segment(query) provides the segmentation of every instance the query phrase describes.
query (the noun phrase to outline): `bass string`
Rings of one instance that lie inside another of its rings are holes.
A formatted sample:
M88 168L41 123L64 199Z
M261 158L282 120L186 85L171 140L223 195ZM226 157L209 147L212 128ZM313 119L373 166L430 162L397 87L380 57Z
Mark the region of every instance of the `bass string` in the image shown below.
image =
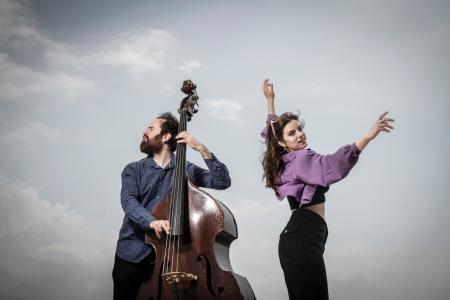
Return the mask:
M183 227L182 229L183 224L181 224L182 217L183 211L182 206L184 203L184 184L185 180L184 176L180 176L180 183L178 203L177 204L179 208L178 211L178 219L180 223L178 226L180 227L180 233L182 233ZM180 250L180 242L181 234L177 235L177 242L176 263L176 271L178 271L179 256ZM181 172L186 169L185 168L185 159L180 159L181 161L180 166ZM185 144L182 148L183 156L181 157L185 158L186 156L186 147ZM179 173L182 175L185 173ZM184 130L186 129L185 127Z
M180 248L179 248L182 229L183 224L181 224L182 216L182 208L184 197L184 191L183 187L185 178L184 179L185 168L186 148L186 144L181 144L180 149L182 153L178 155L179 159L179 174L178 178L179 182L177 198L177 221L179 222L177 225L180 232L176 237L177 242L176 261L176 271L179 271L178 267L179 257ZM181 131L185 131L187 126L186 117L186 111L181 111L180 122Z
M179 183L175 180L178 178L178 174L180 174L180 155L177 155L175 170L173 180L175 181L170 201L169 210L169 222L171 229L167 238L165 242L165 248L163 264L163 275L169 271L173 271L173 255L175 251L175 243L176 235L173 234L173 228L175 228L177 219L176 217L178 208L176 199L178 198L180 188ZM180 118L181 128L183 123L183 114L181 114ZM183 149L180 144L177 150ZM183 130L179 130L180 133ZM170 265L170 270L168 269Z
M177 231L181 231L181 207L183 195L183 191L182 189L184 177L184 164L186 148L185 144L179 144L177 156L177 166L176 164L177 175L175 185L174 207L172 219L173 224L173 228L177 228ZM175 232L171 240L171 244L169 247L172 249L171 254L171 263L170 268L171 272L178 271L179 250L179 246L180 232ZM180 116L180 128L179 132L186 131L186 116L185 111L181 111Z
M166 239L165 244L164 254L163 265L163 275L167 272L169 264L170 248L170 242L169 242L172 238L172 231L169 231L169 234ZM172 227L173 214L174 196L174 192L172 192L169 205L169 220L168 220L171 227ZM177 170L175 167L174 178L176 178L177 174Z
M177 202L179 190L179 184L177 180L178 176L176 176L175 178L174 176L173 201L173 205L171 223L171 232L170 230L171 235L169 245L169 254L170 268L170 272L173 272L174 262L173 264L174 259L175 249L176 229L177 223L177 209L178 211ZM179 157L177 152L176 173L178 175L180 174L179 165ZM181 148L179 147L178 147L177 151Z
M171 257L171 263L170 267L171 272L174 272L175 263L174 262L176 256L175 255L176 250L175 248L177 236L176 230L178 225L178 202L180 191L180 187L179 180L175 180L175 189L174 206L172 224L171 232L174 232L173 237L173 239L171 239L171 250L172 248ZM180 160L179 153L177 153L177 174L179 175L181 174L180 169ZM179 147L179 150L181 150L181 147Z

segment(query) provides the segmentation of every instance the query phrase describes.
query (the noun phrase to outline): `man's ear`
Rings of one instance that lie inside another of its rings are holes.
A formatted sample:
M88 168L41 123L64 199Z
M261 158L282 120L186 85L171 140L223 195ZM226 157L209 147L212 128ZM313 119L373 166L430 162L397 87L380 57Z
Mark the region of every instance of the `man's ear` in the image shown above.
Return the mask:
M163 135L162 136L162 142L165 143L171 139L171 133L167 133Z

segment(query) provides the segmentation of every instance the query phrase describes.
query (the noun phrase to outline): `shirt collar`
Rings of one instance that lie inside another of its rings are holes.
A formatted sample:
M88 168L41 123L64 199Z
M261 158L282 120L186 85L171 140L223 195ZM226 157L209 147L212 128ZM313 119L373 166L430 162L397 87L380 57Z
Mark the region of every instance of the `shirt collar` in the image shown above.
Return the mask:
M164 169L169 169L174 167L176 162L176 155L174 154L173 153L171 159ZM154 157L148 156L149 166L155 168L161 168L161 167L157 165L153 158Z

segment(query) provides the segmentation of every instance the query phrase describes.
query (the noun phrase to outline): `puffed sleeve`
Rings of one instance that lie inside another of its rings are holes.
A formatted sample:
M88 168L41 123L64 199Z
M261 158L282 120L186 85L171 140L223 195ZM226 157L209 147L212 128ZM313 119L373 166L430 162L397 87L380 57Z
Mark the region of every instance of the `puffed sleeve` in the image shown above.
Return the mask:
M324 155L319 154L310 149L307 149L299 151L292 163L294 164L292 167L294 177L295 177L308 184L315 185L327 186L345 178L358 160L360 151L353 142L353 144L345 145L338 149L334 154Z

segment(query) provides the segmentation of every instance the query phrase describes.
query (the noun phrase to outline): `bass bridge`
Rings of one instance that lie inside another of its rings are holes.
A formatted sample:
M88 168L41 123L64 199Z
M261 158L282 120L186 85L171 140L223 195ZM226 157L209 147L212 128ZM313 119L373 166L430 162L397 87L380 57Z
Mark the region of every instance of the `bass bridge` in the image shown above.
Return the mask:
M197 276L195 275L184 272L169 272L161 275L163 278L171 284L175 284L183 286L184 284L189 283L192 281L197 280Z

